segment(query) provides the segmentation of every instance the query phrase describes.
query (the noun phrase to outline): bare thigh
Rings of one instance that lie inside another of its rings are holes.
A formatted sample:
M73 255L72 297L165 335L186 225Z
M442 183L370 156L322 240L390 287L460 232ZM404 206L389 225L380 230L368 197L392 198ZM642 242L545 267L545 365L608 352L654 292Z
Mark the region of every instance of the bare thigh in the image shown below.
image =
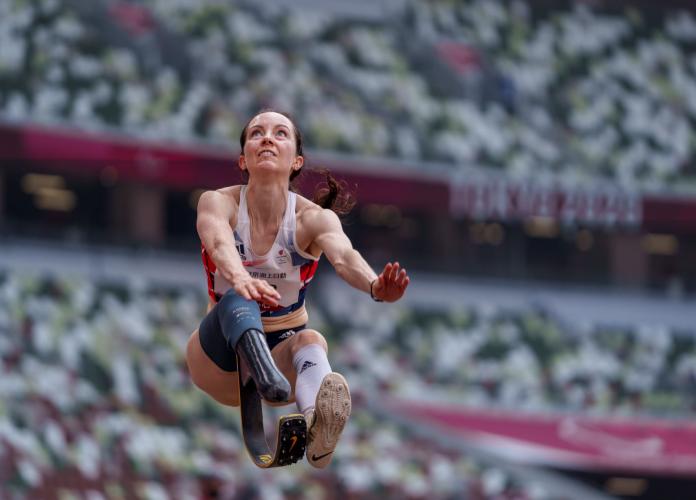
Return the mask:
M187 344L186 353L186 360L191 379L196 386L221 404L235 407L240 406L238 373L223 370L212 361L201 347L198 329L192 333ZM278 368L288 380L292 388L292 393L288 402L280 403L266 403L273 406L281 406L289 404L295 401L294 392L297 374L293 365L293 358L296 352L305 345L318 342L326 351L327 347L326 342L319 332L309 329L304 329L276 346L271 353L275 363Z
M198 329L196 329L189 338L186 349L186 360L190 376L194 384L200 389L215 399L219 403L230 406L239 406L239 381L237 372L232 372L223 370L213 362L203 350L200 342Z

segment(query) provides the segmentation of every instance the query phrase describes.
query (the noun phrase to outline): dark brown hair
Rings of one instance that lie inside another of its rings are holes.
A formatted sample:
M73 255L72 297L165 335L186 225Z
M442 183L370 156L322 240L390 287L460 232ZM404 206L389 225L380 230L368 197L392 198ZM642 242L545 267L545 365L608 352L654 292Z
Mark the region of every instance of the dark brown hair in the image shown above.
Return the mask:
M315 186L312 201L323 208L330 209L340 216L347 215L356 204L355 196L348 190L345 181L340 181L335 178L327 168L311 168L312 173L318 174L324 177L324 181ZM291 122L295 136L296 156L304 156L303 151L303 140L302 135L291 116L288 113L276 111L271 109L263 109L254 115L247 123L241 131L240 140L240 144L242 155L247 138L247 130L250 122L257 116L263 113L274 112L283 115ZM297 170L293 170L290 175L290 189L295 192L298 192L295 180L308 167L304 166Z

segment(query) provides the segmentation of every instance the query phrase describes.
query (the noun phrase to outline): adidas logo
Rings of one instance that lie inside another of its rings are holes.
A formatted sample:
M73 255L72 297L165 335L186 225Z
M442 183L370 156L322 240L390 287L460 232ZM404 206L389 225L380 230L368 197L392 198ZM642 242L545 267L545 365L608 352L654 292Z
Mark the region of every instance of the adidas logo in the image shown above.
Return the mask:
M299 372L300 374L304 372L305 370L314 366L316 366L316 363L309 361L305 361L301 368L300 372Z
M297 332L294 330L288 330L288 331L282 334L278 337L279 340L283 340L288 338L296 334Z

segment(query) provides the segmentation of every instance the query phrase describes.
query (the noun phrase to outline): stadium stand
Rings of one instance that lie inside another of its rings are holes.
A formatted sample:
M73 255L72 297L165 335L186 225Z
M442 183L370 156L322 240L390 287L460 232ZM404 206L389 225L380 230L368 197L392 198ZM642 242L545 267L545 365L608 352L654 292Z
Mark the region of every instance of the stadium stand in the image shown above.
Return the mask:
M140 282L93 282L82 277L63 275L21 275L6 271L0 282L0 347L3 376L0 385L0 436L3 466L0 478L8 494L37 498L83 494L90 498L288 498L311 491L322 498L447 498L466 493L467 498L550 498L544 487L532 481L521 481L504 470L413 436L395 424L383 420L364 408L357 412L342 441L340 454L330 472L318 475L303 463L288 470L268 472L255 468L247 458L238 431L238 413L214 403L190 384L183 360L183 345L204 310L204 294L188 286L149 287Z
M378 312L373 304L351 300L355 307L348 311L335 304L345 303L339 286L322 307L332 331L339 331L343 346L335 355L349 368L358 388L376 387L396 395L415 398L428 397L438 401L512 410L575 412L582 414L678 417L688 418L696 408L694 397L694 361L696 342L693 330L667 327L654 323L596 322L589 319L580 324L572 323L545 307L532 305L507 307L488 302L483 305L463 303L456 305L396 305Z
M181 284L147 284L142 280L90 280L78 275L4 272L0 284L0 331L3 376L0 385L3 482L20 495L35 496L57 491L90 493L94 499L122 495L144 498L199 498L205 489L218 489L225 498L240 498L247 494L265 498L282 498L307 487L322 493L397 498L449 498L466 490L470 498L549 498L549 491L533 480L523 481L503 468L423 439L361 404L342 442L340 454L329 474L318 475L303 463L289 472L267 473L253 467L242 447L237 412L216 404L191 385L183 360L183 345L205 309L203 289ZM313 323L328 336L334 366L347 375L357 402L386 397L463 404L467 407L556 414L684 417L693 413L695 337L661 329L638 327L573 329L553 315L532 309L512 311L474 306L452 309L385 308L376 317L373 303L358 304L351 314L331 303L314 300Z
M409 2L394 14L401 23L330 14L326 9L311 13L248 3L121 1L87 9L66 1L46 0L37 3L15 2L4 4L2 30L5 75L0 78L2 116L10 120L65 121L82 128L116 127L138 135L188 141L195 137L233 145L246 117L261 107L292 109L313 148L364 155L436 160L456 171L463 165L474 165L519 178L559 175L580 184L600 177L632 189L693 189L693 130L696 117L696 67L692 58L694 17L689 11L666 10L656 17L637 9L562 5L555 9L535 9L534 2L519 1ZM104 26L87 21L98 18L112 20ZM425 59L435 65L432 71L420 63Z

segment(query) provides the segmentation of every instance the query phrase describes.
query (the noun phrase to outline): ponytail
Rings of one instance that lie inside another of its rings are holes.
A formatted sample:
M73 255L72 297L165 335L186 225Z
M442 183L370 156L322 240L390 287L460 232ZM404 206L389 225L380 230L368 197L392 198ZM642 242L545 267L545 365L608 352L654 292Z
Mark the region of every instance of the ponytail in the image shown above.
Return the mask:
M355 195L347 189L347 182L337 180L327 168L312 170L325 178L323 182L318 183L315 188L312 201L323 208L332 210L340 217L347 215L354 207L356 203Z

